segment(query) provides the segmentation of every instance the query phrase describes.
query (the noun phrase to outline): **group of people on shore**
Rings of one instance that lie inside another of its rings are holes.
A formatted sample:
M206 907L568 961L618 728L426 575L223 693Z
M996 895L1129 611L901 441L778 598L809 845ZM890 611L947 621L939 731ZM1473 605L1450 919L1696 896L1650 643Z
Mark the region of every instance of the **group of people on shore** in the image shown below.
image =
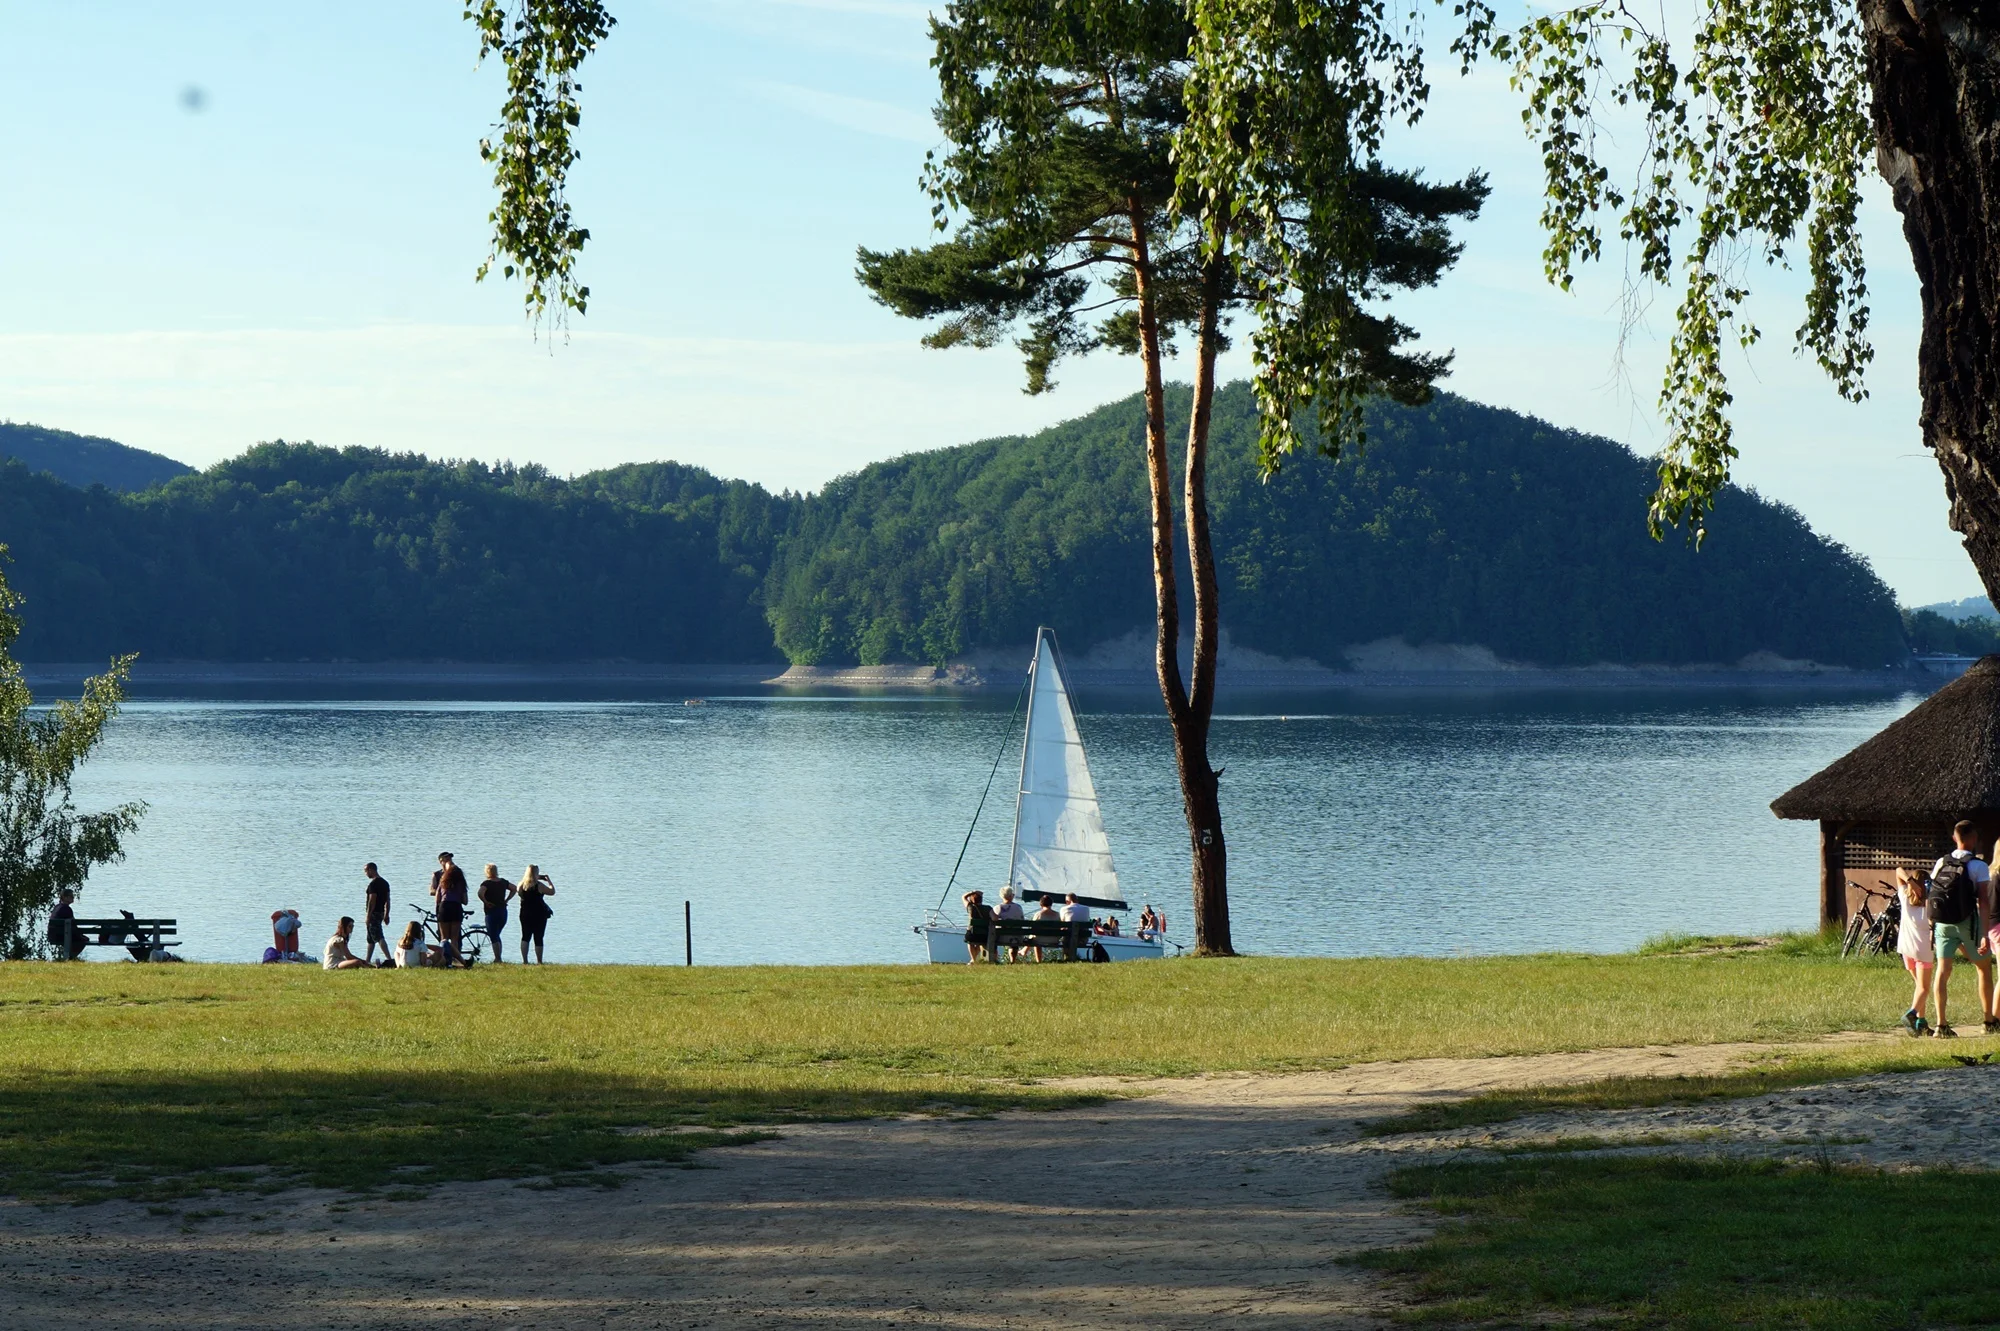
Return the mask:
M1914 1035L1950 1038L1957 1034L1946 1017L1949 984L1955 963L1962 960L1975 965L1983 1028L1988 1034L2000 1030L2000 996L1995 989L1994 956L2000 952L2000 909L1996 909L1995 882L1987 863L1978 853L1978 830L1972 822L1960 821L1953 829L1954 850L1937 860L1928 874L1903 868L1895 871L1901 917L1897 929L1897 946L1914 986L1910 1006L1902 1018L1902 1027ZM1926 1017L1927 1006L1935 1013L1935 1026Z
M1115 915L1095 920L1088 905L1079 901L1075 893L1066 894L1064 903L1058 908L1052 895L1045 894L1039 897L1039 910L1029 917L1013 886L1003 887L998 907L985 903L983 890L970 890L961 897L967 913L967 928L964 935L968 950L968 965L985 960L998 963L1000 948L990 942L994 922L1032 920L1043 923L1059 922L1084 925L1091 937L1122 937L1122 925ZM1142 911L1135 936L1148 941L1165 934L1165 915L1147 903ZM1023 961L1031 952L1035 961L1045 960L1045 947L1035 944L1005 947L1010 961Z
M391 886L373 861L364 865L364 952L357 957L350 947L357 920L343 915L319 957L324 970L469 966L470 962L464 938L465 920L475 896L451 852L440 853L428 889L434 908L424 915L435 924L437 939L431 943L423 920L409 920L393 948L387 938L392 908ZM518 881L501 877L497 864L487 863L475 894L495 963L503 962L510 909L518 915L521 962L528 963L531 945L535 963L544 963L545 930L554 910L547 899L556 894L553 880L536 865L530 863ZM290 908L272 912L274 946L265 950L264 962L311 961L299 948L300 912Z

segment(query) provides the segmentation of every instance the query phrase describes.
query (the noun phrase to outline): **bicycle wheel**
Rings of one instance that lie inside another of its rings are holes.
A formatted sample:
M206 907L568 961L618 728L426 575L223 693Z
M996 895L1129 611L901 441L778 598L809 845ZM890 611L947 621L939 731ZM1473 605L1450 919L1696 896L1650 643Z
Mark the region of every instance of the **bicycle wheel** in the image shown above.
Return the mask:
M1853 952L1860 940L1863 933L1871 922L1870 917L1865 906L1849 920L1839 956L1846 958Z
M463 965L470 966L478 963L492 938L484 927L475 926L461 930L459 950L460 960Z

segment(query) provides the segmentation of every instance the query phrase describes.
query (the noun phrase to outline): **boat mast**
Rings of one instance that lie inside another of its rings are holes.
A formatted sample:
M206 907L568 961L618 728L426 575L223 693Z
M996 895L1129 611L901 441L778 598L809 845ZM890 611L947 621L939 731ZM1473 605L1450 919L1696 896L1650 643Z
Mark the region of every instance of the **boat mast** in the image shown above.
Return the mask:
M1033 655L1029 664L1027 717L1024 726L1021 759L1021 773L1017 785L1016 810L1012 835L1010 841L1010 860L1007 884L1019 888L1025 896L1026 889L1014 881L1019 858L1020 826L1022 799L1026 792L1026 773L1029 754L1028 737L1033 734L1039 666L1042 658L1042 640L1049 631L1045 626L1039 626L1037 632Z

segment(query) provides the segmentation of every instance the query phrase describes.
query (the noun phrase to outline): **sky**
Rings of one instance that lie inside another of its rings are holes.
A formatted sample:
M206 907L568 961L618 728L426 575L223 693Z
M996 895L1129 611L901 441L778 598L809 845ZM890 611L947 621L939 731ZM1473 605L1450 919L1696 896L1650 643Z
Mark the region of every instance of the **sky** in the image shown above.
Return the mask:
M0 0L0 114L10 128L3 163L13 204L0 219L0 417L107 436L202 467L274 438L542 463L561 473L667 457L780 488L809 489L883 457L1043 427L1137 390L1137 364L1112 354L1062 365L1054 393L1029 398L1011 350L923 350L918 327L873 304L853 277L855 248L924 244L933 233L916 177L935 135L925 4L893 0L611 0L620 24L587 66L572 205L593 236L580 263L591 306L563 341L531 334L516 286L472 278L485 253L491 181L476 151L501 96L498 69L475 67L476 40L456 0L353 0L336 7L198 0L175 6L119 0L66 5ZM1460 76L1440 68L1429 114L1390 142L1390 158L1445 177L1485 169L1494 192L1443 285L1397 302L1429 347L1456 352L1450 390L1653 452L1663 438L1652 406L1673 297L1659 294L1649 320L1619 346L1624 269L1618 252L1563 294L1541 277L1540 164L1502 70ZM1876 352L1866 404L1847 405L1790 346L1804 284L1796 273L1758 271L1752 312L1767 341L1733 365L1740 480L1800 510L1819 530L1859 551L1908 605L1977 594L1980 582L1946 523L1942 483L1916 429L1917 291L1895 213L1878 186L1865 207ZM1251 370L1241 350L1223 368L1233 378Z

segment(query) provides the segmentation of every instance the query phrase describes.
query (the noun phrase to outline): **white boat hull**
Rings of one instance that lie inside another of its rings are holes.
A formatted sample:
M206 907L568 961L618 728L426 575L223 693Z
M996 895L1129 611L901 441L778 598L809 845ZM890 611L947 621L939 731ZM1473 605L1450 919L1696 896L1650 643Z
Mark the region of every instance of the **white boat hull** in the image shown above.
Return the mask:
M969 959L963 926L926 925L917 927L917 931L924 936L929 962L941 964L966 964ZM1163 942L1122 936L1095 936L1094 941L1102 945L1113 962L1164 958L1166 950Z

